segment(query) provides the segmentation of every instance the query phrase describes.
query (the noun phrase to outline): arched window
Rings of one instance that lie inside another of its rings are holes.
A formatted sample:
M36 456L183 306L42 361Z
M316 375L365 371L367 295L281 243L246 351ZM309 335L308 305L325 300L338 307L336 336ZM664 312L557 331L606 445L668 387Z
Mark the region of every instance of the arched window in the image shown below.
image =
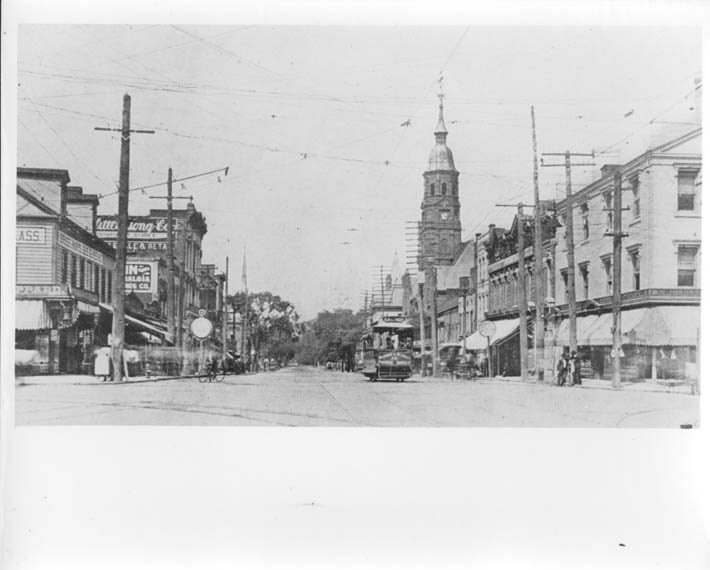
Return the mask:
M446 195L447 189L447 185L446 183L442 183L442 195Z
M430 188L430 195L433 196L434 196L435 192L435 184L433 183L431 183Z

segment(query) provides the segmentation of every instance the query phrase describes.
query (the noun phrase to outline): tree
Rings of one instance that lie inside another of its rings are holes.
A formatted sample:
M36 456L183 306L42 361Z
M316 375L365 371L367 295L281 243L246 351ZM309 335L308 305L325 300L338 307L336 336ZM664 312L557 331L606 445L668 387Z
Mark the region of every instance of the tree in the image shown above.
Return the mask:
M306 324L306 330L300 337L296 350L298 362L304 364L313 364L317 361L341 361L347 368L352 366L357 345L364 331L364 319L362 315L357 315L348 309L335 309L331 311L321 311L314 320Z
M270 357L276 358L283 365L295 356L295 344L299 335L299 316L293 304L270 292L266 292L250 293L247 302L247 313L246 318L249 342L259 358ZM244 292L240 292L227 298L227 302L233 306L235 311L243 315L245 304Z

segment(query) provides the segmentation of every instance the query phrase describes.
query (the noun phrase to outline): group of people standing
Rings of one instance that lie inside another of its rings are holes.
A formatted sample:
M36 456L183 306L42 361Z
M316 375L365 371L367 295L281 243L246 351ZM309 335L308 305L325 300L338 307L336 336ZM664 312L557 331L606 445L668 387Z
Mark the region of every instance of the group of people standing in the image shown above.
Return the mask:
M581 385L581 372L580 359L576 351L572 351L569 355L566 350L560 358L557 364L557 380L556 384L559 386L566 386Z

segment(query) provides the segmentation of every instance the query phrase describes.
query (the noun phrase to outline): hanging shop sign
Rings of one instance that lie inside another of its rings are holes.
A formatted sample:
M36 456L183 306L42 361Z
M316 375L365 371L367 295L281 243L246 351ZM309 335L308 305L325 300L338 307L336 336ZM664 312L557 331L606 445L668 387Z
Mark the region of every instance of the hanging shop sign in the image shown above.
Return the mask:
M208 319L204 317L198 317L191 322L190 327L193 336L199 340L203 340L209 337L212 332L213 328L212 322Z

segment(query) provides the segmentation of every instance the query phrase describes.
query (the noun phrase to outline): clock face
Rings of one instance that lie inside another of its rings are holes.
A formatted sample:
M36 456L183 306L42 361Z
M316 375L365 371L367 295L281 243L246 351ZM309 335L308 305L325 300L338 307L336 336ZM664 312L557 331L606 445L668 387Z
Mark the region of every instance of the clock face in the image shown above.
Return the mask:
M441 212L441 219L444 220L448 220L449 214L448 212Z

